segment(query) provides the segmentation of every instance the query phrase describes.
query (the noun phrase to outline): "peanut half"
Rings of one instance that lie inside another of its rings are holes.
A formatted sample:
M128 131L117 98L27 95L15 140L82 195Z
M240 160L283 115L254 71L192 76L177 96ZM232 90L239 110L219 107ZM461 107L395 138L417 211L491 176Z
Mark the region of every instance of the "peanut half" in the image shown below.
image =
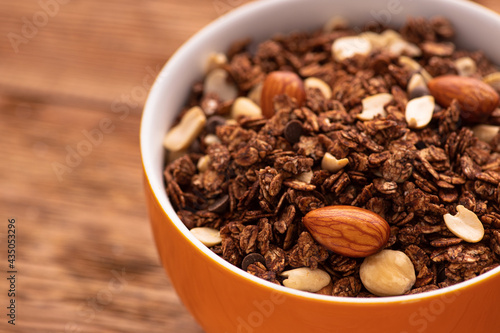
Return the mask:
M253 101L249 98L245 97L237 97L232 106L231 113L231 118L236 119L243 116L254 118L257 117L262 117L262 111L259 105L258 105Z
M187 149L204 128L206 121L206 117L203 111L198 105L188 110L177 125L171 128L164 138L163 144L166 149L173 152Z
M364 121L372 120L379 115L383 117L387 116L384 106L389 103L394 99L393 95L388 93L381 93L367 97L362 100L362 106L363 108L361 113L357 115L357 118Z
M378 296L394 296L401 295L410 290L416 281L415 269L409 257L404 252L392 250L383 250L375 254L364 259L359 272L361 281L367 290Z
M446 214L443 216L445 223L447 227L453 234L467 242L474 243L481 241L484 235L484 228L482 223L474 212L473 212L461 205L456 206L457 214L454 216L450 214Z
M349 162L348 158L344 158L339 160L329 153L328 152L323 156L321 164L322 169L326 170L330 172L334 173L340 170L346 166Z
M311 292L316 292L322 289L326 286L331 282L331 278L329 274L324 271L320 269L311 269L307 267L302 267L295 269L291 270L282 272L281 275L286 278L283 282L283 285L293 289Z
M429 124L432 118L434 112L435 104L434 97L429 95L416 98L410 100L407 104L405 112L405 117L409 127L415 129L419 129L423 128Z
M212 228L206 227L195 227L197 228L192 228L190 231L193 235L196 238L200 241L206 246L209 247L220 244L222 241L222 239L220 235L220 231Z

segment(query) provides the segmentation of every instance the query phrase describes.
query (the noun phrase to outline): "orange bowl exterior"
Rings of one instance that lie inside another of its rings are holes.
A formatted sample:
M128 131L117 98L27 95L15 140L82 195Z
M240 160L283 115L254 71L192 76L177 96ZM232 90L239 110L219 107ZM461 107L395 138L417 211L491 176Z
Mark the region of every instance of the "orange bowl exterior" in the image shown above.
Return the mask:
M317 26L335 14L346 15L358 25L374 19L384 20L387 24L401 25L408 15L432 16L438 14L445 15L455 23L457 31L457 44L472 49L481 49L495 62L500 64L500 44L492 42L500 30L500 16L468 1L446 0L370 0L360 1L322 0L267 0L253 3L217 20L194 36L171 58L156 80L146 104L141 125L141 148L144 168L145 190L152 229L161 261L179 297L207 333L267 333L321 332L448 333L485 333L500 332L500 267L458 285L418 295L365 299L332 297L292 290L254 277L219 258L194 239L176 215L166 197L161 168L164 157L162 138L185 101L190 85L202 75L204 59L213 51L223 52L233 40L246 37L248 33L258 41L277 32L288 32L292 29L308 29Z
M484 279L460 290L448 292L438 296L428 296L412 301L385 301L381 299L377 302L365 303L335 298L318 300L304 297L262 284L257 283L221 265L197 248L170 219L160 205L150 186L147 176L145 174L145 187L151 223L156 244L162 263L177 293L184 304L207 333L215 333L338 332L404 333L423 332L456 333L478 333L497 332L500 328L499 304L500 300L500 284L497 279Z

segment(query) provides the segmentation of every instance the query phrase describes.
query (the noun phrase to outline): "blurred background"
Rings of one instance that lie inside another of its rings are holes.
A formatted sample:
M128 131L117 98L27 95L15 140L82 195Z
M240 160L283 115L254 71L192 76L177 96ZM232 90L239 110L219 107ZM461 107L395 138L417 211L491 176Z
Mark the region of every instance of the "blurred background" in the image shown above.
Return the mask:
M140 118L148 90L165 62L180 45L205 25L230 10L251 1L239 0L103 0L30 0L16 1L0 0L0 240L0 332L171 332L202 333L201 329L179 301L160 264L152 238L143 195L139 140ZM16 219L16 326L9 325L5 316L8 297L7 227L9 219ZM500 3L494 0L476 1L500 13Z

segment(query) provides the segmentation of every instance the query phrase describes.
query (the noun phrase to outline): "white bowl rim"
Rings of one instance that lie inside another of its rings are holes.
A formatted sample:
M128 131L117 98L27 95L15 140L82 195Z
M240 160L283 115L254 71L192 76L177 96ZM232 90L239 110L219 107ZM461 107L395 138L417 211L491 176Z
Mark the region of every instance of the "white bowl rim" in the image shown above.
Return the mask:
M217 18L186 41L169 59L156 79L148 95L141 120L140 135L140 147L143 166L146 177L156 199L166 214L178 230L206 256L224 268L241 277L272 290L307 299L330 303L370 304L411 303L423 300L427 298L434 298L456 292L457 296L463 290L473 285L478 284L495 276L500 276L500 266L469 280L450 286L417 294L385 297L365 298L329 296L302 291L278 285L254 276L231 264L214 253L191 234L187 228L178 217L167 196L162 179L153 176L158 166L153 164L153 154L151 148L148 129L154 122L155 109L153 101L159 98L161 92L160 83L169 68L175 66L194 45L220 27L238 19L242 16L246 16L264 9L271 5L282 3L296 2L301 0L267 0L246 3ZM452 6L463 6L469 9L480 11L482 15L493 16L495 20L500 20L500 15L481 5L464 0L460 1L454 0L432 0L436 2L454 3Z

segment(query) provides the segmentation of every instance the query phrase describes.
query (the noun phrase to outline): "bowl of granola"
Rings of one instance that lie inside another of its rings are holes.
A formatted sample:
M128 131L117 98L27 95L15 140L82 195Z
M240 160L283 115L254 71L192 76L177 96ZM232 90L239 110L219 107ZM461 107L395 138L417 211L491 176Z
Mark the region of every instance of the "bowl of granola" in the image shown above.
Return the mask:
M495 309L500 295L500 69L500 45L491 39L500 29L500 16L472 2L447 0L397 1L269 1L247 4L217 19L190 39L170 58L152 87L141 121L141 148L149 213L159 257L181 300L206 332L489 332L500 325Z

